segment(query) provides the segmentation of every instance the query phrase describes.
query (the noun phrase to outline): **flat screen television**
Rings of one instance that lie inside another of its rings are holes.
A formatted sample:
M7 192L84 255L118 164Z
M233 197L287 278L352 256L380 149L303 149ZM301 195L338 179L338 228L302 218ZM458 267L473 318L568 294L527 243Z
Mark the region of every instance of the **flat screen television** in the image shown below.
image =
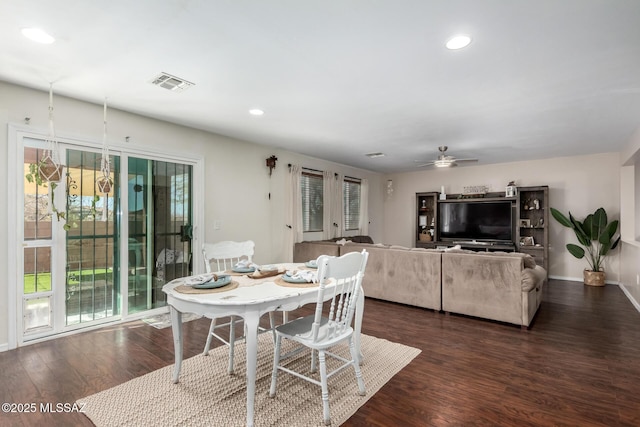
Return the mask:
M467 202L461 201L442 202L438 203L438 227L439 239L445 241L475 241L506 243L512 243L513 228L512 223L512 201L471 201Z

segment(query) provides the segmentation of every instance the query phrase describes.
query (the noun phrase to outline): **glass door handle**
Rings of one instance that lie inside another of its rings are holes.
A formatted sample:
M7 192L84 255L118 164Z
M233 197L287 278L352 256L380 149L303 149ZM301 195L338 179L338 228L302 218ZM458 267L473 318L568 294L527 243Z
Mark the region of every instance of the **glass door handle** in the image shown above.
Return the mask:
M182 242L191 241L193 237L193 226L191 225L184 225L180 227L180 234L181 240Z

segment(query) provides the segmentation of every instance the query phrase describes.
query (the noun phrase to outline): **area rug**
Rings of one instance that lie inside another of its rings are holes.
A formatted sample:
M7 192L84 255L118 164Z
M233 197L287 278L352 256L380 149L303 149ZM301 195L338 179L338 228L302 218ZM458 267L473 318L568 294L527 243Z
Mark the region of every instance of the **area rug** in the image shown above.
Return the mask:
M163 329L171 326L171 319L169 313L165 313L147 318L143 318L142 321L158 329ZM182 323L188 322L194 320L200 319L203 316L190 313L184 313L182 316Z
M96 426L242 426L246 424L246 358L244 343L236 343L235 375L227 375L228 351L226 345L211 350L209 356L198 355L183 361L179 384L171 382L173 365L165 367L112 388L79 400L85 414ZM321 392L320 387L283 372L279 372L276 398L268 397L273 360L273 343L270 335L264 334L259 337L259 346L254 417L256 426L323 426ZM333 427L342 424L387 382L420 353L418 349L362 334L361 344L364 355L362 370L367 396L359 396L354 371L347 368L329 378L330 407ZM288 367L307 373L310 369L310 354L305 351L289 359ZM334 353L347 357L347 345L335 348ZM329 370L335 361L328 357L327 362ZM287 350L283 341L283 352Z

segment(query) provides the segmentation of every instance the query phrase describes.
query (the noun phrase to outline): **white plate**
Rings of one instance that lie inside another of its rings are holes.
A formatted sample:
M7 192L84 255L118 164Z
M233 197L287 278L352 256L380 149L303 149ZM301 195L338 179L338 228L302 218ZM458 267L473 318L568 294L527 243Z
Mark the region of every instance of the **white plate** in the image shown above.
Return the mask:
M206 282L199 284L194 284L192 288L201 289L212 289L220 287L227 285L231 282L231 276L227 275L219 275L216 281L210 280Z

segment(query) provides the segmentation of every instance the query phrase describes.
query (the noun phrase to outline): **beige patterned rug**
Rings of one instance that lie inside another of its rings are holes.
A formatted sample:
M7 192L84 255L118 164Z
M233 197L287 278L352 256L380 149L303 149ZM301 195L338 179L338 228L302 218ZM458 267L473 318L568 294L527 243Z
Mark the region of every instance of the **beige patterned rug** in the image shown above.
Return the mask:
M245 343L236 343L236 375L227 375L228 352L226 346L212 349L209 356L198 355L183 361L179 384L173 384L171 380L173 365L165 367L112 388L79 400L84 404L85 415L98 427L120 426L242 426L246 423ZM323 426L321 394L320 387L283 372L279 372L276 398L268 398L273 360L273 342L270 334L262 334L259 339L259 349L256 388L255 426ZM418 349L362 334L362 350L365 357L362 369L367 395L359 397L354 371L346 368L329 379L330 406L333 426L338 426L344 422L389 380L420 353ZM291 359L288 366L308 373L310 362L309 352L304 352ZM335 353L346 356L348 352L347 346L336 348Z

